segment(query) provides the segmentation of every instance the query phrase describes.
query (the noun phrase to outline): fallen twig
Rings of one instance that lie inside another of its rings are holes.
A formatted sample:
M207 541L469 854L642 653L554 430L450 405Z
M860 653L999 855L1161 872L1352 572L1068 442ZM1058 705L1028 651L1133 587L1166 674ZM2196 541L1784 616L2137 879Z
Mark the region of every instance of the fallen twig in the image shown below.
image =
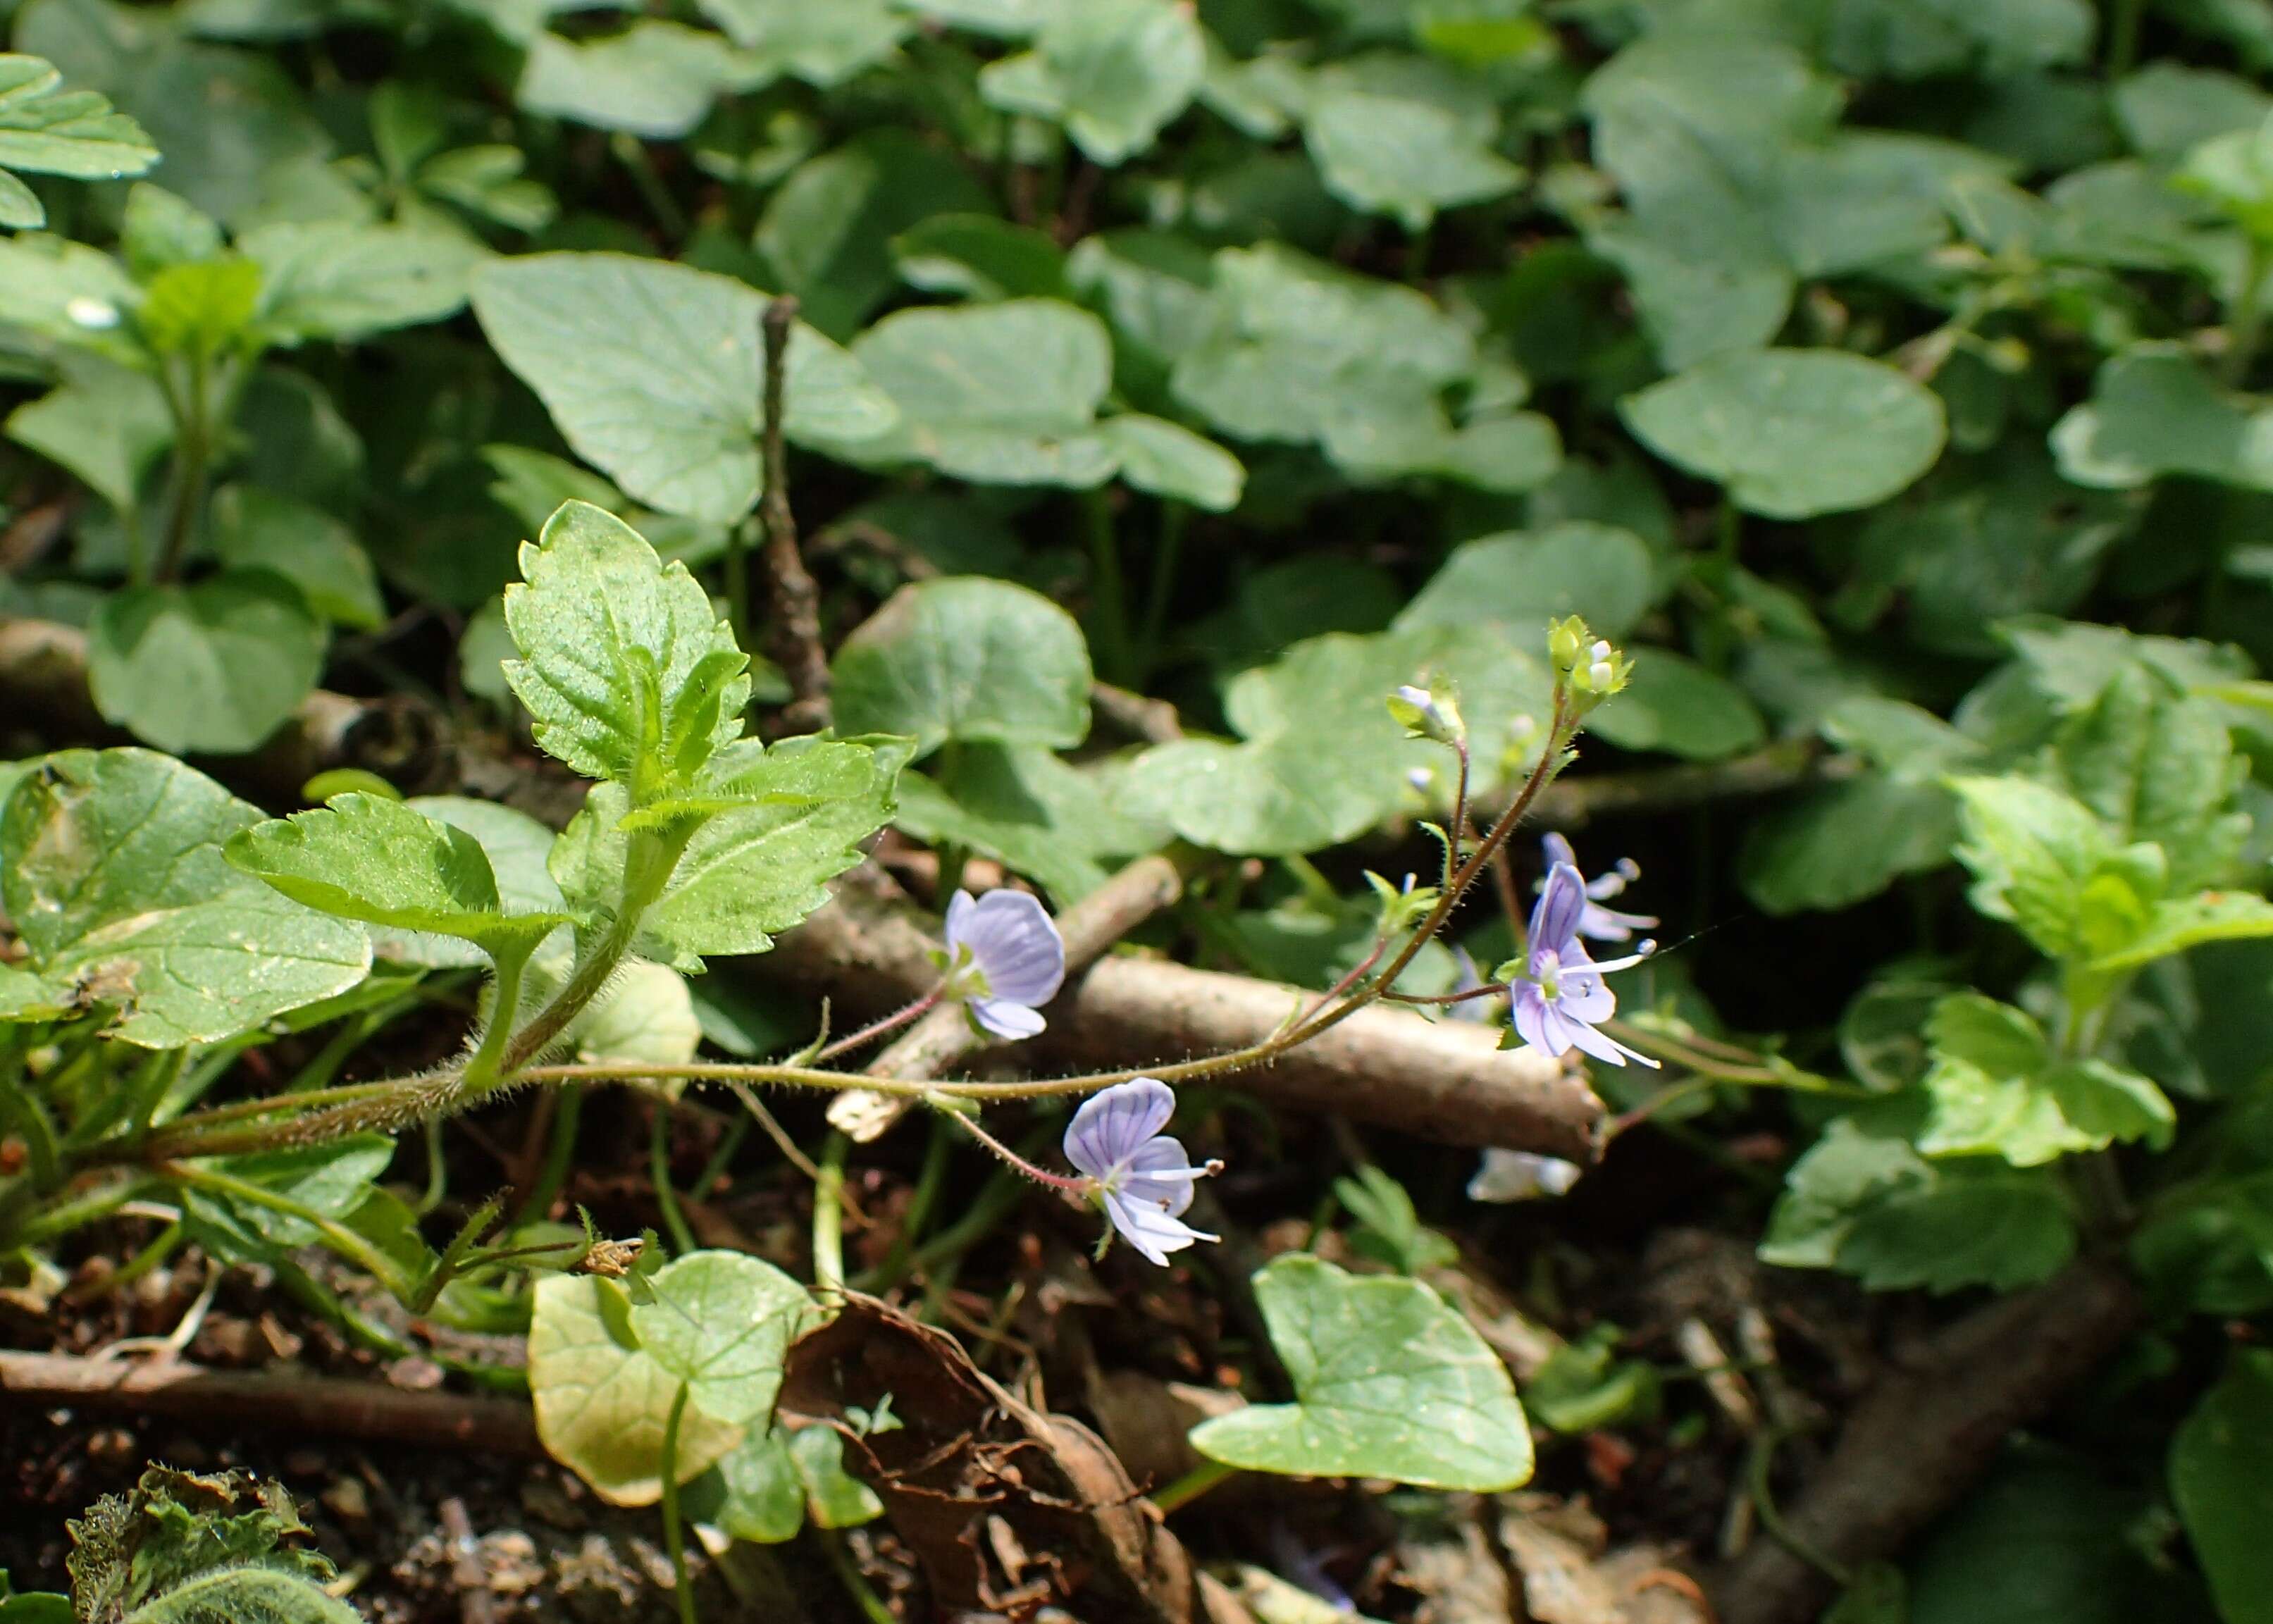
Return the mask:
M1796 1538L1839 1563L1851 1565L1890 1557L1962 1494L1989 1465L2011 1431L2044 1413L2106 1358L2138 1322L2140 1306L2131 1281L2112 1264L2081 1262L2042 1287L1994 1302L1946 1328L1918 1353L1899 1360L1851 1412L1834 1451L1782 1519ZM1714 1587L1722 1624L1799 1624L1816 1616L1833 1585L1822 1570L1774 1540L1759 1539L1722 1570Z
M178 1361L137 1363L56 1354L0 1351L0 1392L27 1402L87 1410L165 1416L221 1426L298 1433L518 1456L542 1456L529 1406L514 1400L397 1388L374 1381L331 1377L217 1371Z
M1503 1051L1490 1029L1377 1007L1365 1009L1262 1067L1238 1074L1228 1081L1276 1104L1350 1119L1454 1144L1527 1149L1584 1161L1595 1155L1603 1109L1580 1074L1534 1051ZM1016 1052L1050 1065L1128 1065L1234 1051L1266 1038L1315 995L1290 986L1130 955L1111 955L1074 977L1047 1011L1049 1029ZM881 881L847 876L835 902L787 935L755 969L866 1016L919 996L937 979L928 952L934 943L914 912L881 895Z
M789 502L784 438L786 354L799 304L793 296L782 294L769 303L761 319L764 362L762 447L764 487L761 503L772 618L771 639L774 656L788 679L794 697L782 712L784 731L799 734L824 729L830 723L829 675L819 618L818 591L799 552L793 513Z

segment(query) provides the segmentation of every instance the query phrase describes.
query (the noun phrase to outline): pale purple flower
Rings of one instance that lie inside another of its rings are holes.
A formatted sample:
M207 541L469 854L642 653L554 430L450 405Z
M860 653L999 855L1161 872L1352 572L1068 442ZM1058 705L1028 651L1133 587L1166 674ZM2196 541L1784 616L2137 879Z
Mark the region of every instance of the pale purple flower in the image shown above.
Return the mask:
M1576 928L1579 935L1598 940L1625 941L1638 930L1653 929L1660 923L1658 917L1625 913L1601 905L1623 894L1629 883L1639 877L1639 867L1629 858L1620 858L1609 872L1582 882L1587 901ZM1542 842L1549 866L1559 864L1578 867L1573 849L1560 834L1549 833Z
M1575 1186L1584 1171L1577 1164L1561 1158L1491 1147L1483 1151L1482 1163L1466 1188L1472 1201L1504 1203L1564 1194Z
M1029 893L997 888L977 899L959 889L949 902L945 924L948 997L962 1000L975 1024L997 1037L1011 1040L1031 1037L1046 1029L1038 1007L1055 996L1065 977L1063 940L1041 902Z
M1193 1167L1181 1141L1162 1133L1174 1112L1174 1092L1158 1079L1140 1077L1106 1089L1087 1099L1076 1112L1064 1134L1063 1149L1069 1162L1095 1183L1095 1194L1114 1229L1151 1261L1166 1267L1170 1253L1189 1247L1195 1240L1217 1241L1220 1237L1195 1230L1181 1221L1194 1199L1196 1179L1217 1171L1217 1164Z
M1624 1066L1629 1057L1654 1068L1659 1062L1619 1044L1595 1029L1616 1013L1616 999L1603 977L1606 972L1630 967L1647 957L1655 945L1645 942L1634 955L1597 965L1590 959L1578 932L1588 900L1584 880L1575 865L1557 861L1549 871L1530 921L1527 973L1513 989L1512 1025L1524 1042L1557 1058L1574 1047L1609 1064Z

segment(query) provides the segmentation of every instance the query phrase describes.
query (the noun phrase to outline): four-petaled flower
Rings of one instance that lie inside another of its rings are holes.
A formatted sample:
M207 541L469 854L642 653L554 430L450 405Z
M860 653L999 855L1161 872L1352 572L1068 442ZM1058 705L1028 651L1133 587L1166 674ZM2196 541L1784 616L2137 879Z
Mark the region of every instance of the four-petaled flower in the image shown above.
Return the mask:
M1157 1078L1141 1077L1106 1089L1087 1099L1076 1112L1064 1134L1063 1148L1068 1159L1093 1183L1092 1194L1115 1229L1151 1261L1166 1267L1170 1253L1189 1247L1195 1240L1217 1241L1220 1237L1195 1230L1181 1220L1194 1198L1196 1179L1218 1171L1218 1164L1193 1167L1181 1141L1162 1133L1174 1111L1174 1092Z
M1584 1171L1579 1165L1564 1159L1529 1152L1489 1147L1483 1151L1482 1163L1467 1186L1467 1196L1475 1201L1503 1203L1534 1199L1542 1195L1560 1196L1574 1186Z
M949 902L945 924L947 981L944 996L963 1001L971 1020L984 1030L1008 1040L1031 1037L1046 1029L1038 1007L1054 997L1064 978L1065 954L1062 939L1040 901L1027 893L998 888L978 899L959 889Z
M1629 1057L1654 1068L1658 1062L1615 1041L1595 1029L1616 1012L1616 999L1604 980L1605 973L1639 963L1654 949L1646 941L1639 953L1598 965L1589 958L1578 931L1589 902L1584 879L1575 865L1559 861L1551 867L1531 917L1526 974L1513 989L1512 1024L1526 1043L1557 1058L1573 1047L1608 1063L1623 1066Z
M1598 940L1625 941L1637 931L1654 928L1660 922L1657 917L1621 912L1601 904L1623 894L1629 883L1639 878L1640 870L1629 857L1617 861L1612 872L1582 882L1587 901L1576 928L1579 935ZM1558 834L1550 833L1543 837L1542 844L1549 864L1566 864L1577 869L1576 855L1567 840Z

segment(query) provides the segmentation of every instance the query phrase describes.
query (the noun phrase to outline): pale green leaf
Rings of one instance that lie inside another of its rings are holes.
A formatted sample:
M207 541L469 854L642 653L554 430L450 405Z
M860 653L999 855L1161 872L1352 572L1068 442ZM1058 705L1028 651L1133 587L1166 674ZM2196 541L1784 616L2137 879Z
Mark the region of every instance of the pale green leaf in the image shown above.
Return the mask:
M669 776L692 777L716 750L740 735L750 683L731 629L716 617L709 595L681 563L664 564L642 537L613 516L587 504L571 501L553 514L538 542L521 548L522 582L506 588L505 617L523 657L504 663L506 678L534 719L536 741L549 752L587 776L636 782L643 800Z
M342 1220L366 1199L395 1156L394 1141L380 1134L363 1134L333 1143L220 1158L209 1164L212 1170L260 1188L326 1219ZM319 1243L321 1231L309 1219L238 1196L193 1188L184 1193L184 1220L199 1244L235 1262L274 1262L283 1252Z
M708 1414L736 1426L762 1426L769 1415L781 1383L788 1347L815 1314L814 1300L802 1284L774 1266L744 1254L708 1250L683 1255L649 1279L651 1293L630 1309L631 1324L646 1355L665 1372L687 1384L691 1401Z
M1192 1446L1212 1459L1246 1469L1295 1475L1383 1478L1427 1487L1496 1493L1527 1482L1534 1468L1530 1432L1504 1365L1457 1311L1419 1281L1387 1276L1355 1276L1315 1257L1295 1254L1277 1259L1253 1277L1257 1302L1297 1395L1294 1403L1252 1405L1206 1421L1192 1431Z
M1040 746L969 744L938 761L938 782L911 771L902 775L895 827L929 843L952 842L1001 863L1034 880L1062 904L1076 901L1106 882L1113 859L1136 856L1166 844L1169 833L1166 823L1134 815L1116 791L1117 781L1110 766L1077 767Z
M694 1059L703 1036L686 978L667 966L635 960L624 965L594 1000L579 1013L562 1034L580 1061L589 1064L683 1066Z
M761 954L771 947L773 935L799 923L829 900L825 882L863 859L859 844L889 819L899 755L879 751L874 755L867 782L856 792L800 802L765 803L718 812L694 834L661 898L643 916L634 952L685 971L699 970L704 954ZM612 784L597 786L553 851L551 871L573 905L608 906L622 873L627 837L621 826L628 808L623 790ZM794 739L774 748L788 757L814 747L842 749Z
M832 670L832 695L839 724L848 731L898 734L915 738L919 758L950 740L1071 748L1087 737L1091 677L1088 651L1079 626L1065 610L1026 587L979 577L949 577L904 586L840 646Z
M6 419L8 438L68 469L121 513L136 512L141 478L174 440L174 427L161 389L154 378L94 354L67 350L58 360L62 381L45 395L17 408Z
M36 56L0 53L0 166L86 180L114 179L144 172L158 161L158 150L134 120L112 108L103 96L91 90L67 88L54 65Z
M0 239L0 319L68 344L109 346L109 324L90 326L85 318L134 310L141 302L141 293L121 264L109 254L59 236L37 235Z
M982 301L1022 297L1063 297L1066 293L1066 254L1047 233L981 213L931 214L890 239L890 251L901 277L916 288Z
M844 449L863 461L921 460L955 476L979 483L1092 487L1110 477L1118 465L1115 452L1090 430L1112 379L1112 350L1108 333L1097 318L1061 300L1024 299L956 309L920 308L891 314L859 336L851 353L897 409L899 423L892 432Z
M2060 957L2080 948L2079 915L2086 886L2112 853L2112 839L2089 810L2059 790L2018 777L1961 777L1951 782L1961 800L1963 841L1957 854L1976 876L1971 896L1975 908L1992 917L2012 921L2048 954Z
M830 0L825 4L813 4L805 0L704 0L701 8L739 45L751 49L759 59L825 89L889 57L913 25L889 0Z
M503 909L514 915L566 912L562 896L546 865L555 838L555 832L526 813L501 804L455 795L411 797L404 805L430 819L464 832L477 841L491 866ZM453 937L376 929L371 932L375 954L382 959L439 968L481 966L488 956L469 943Z
M1305 141L1331 191L1362 212L1392 215L1412 232L1426 228L1437 211L1504 195L1520 183L1524 171L1493 150L1499 129L1496 101L1487 86L1428 58L1384 53L1335 63L1314 75L1304 119Z
M521 109L660 140L676 139L690 134L721 95L759 88L776 75L771 64L715 34L659 19L641 18L619 35L574 44L548 32L533 38L514 97Z
M1535 532L1504 532L1462 543L1397 617L1398 628L1488 622L1504 625L1512 638L1543 653L1548 624L1572 614L1581 615L1598 634L1617 640L1632 630L1656 596L1654 558L1647 544L1630 531L1607 525L1574 521Z
M654 1505L662 1494L662 1446L669 1412L683 1381L643 1351L632 1321L633 1308L621 1285L592 1276L549 1276L536 1282L528 1347L528 1375L539 1436L550 1455L575 1471L604 1501L625 1506ZM724 1456L743 1435L743 1427L719 1419L691 1402L682 1418L677 1452L678 1476L683 1481L698 1476Z
M1794 519L1872 505L1900 491L1924 473L1939 455L1947 434L1939 397L1897 370L1864 356L1834 350L1764 350L1716 356L1620 402L1620 412L1630 429L1654 452L1693 474L1722 483L1738 506L1772 518Z
M231 837L225 852L230 864L312 909L396 931L433 932L468 940L499 954L527 952L570 916L558 912L508 916L503 909L496 880L482 844L471 834L387 797L353 792L334 797L326 806L265 823Z
M2106 360L2095 378L2090 401L2073 408L2054 427L2050 439L2062 474L2076 484L2131 490L2168 475L2188 475L2250 490L2273 490L2273 408L2225 390L2189 353L2173 345L2142 345Z
M295 343L312 338L356 341L394 328L443 320L464 308L473 272L491 256L477 240L457 232L408 226L327 221L266 225L241 237L238 251L261 267L260 320L281 342Z
M36 969L53 984L74 985L122 1010L116 1035L144 1047L174 1047L229 1038L286 1012L342 992L360 982L370 962L369 941L357 927L309 912L227 864L221 849L230 835L261 820L259 812L184 765L149 751L128 749L49 756L21 780L0 812L0 894Z
M2140 933L2116 949L2093 958L2090 968L2102 972L2129 969L2208 942L2273 937L2273 904L2259 894L2242 892L2204 892L2194 896L2160 902L2153 906Z
M493 261L474 279L473 306L499 356L537 393L571 445L639 498L670 512L724 525L744 518L759 497L762 363L760 326L767 296L743 283L681 266L614 254L559 253ZM784 430L794 440L863 441L892 427L896 410L844 353L806 326L792 331L786 363Z
M1193 10L1168 0L1082 0L1082 4L1057 6L1043 24L1030 52L991 64L979 74L979 92L996 107L1061 122L1076 145L1099 165L1116 166L1150 147L1164 126L1189 106L1200 87L1207 67L1204 38Z
M227 566L272 570L298 586L317 614L334 624L367 630L381 625L386 617L371 558L349 527L322 509L285 494L238 483L215 492L211 511L214 550Z
M1240 461L1212 441L1165 419L1132 413L1105 419L1096 426L1096 436L1112 454L1121 477L1135 488L1212 512L1227 513L1238 505L1247 475Z
M326 633L296 587L267 569L236 569L207 578L191 586L135 587L117 591L102 602L88 628L89 685L95 704L106 718L169 752L237 753L257 747L289 717L320 675Z

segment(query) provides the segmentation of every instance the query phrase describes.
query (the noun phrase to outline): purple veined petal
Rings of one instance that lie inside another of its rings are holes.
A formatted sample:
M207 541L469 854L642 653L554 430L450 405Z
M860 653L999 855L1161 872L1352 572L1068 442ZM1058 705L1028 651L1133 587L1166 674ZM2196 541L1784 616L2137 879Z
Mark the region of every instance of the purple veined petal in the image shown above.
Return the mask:
M1122 1194L1107 1193L1104 1197L1107 1215L1114 1229L1151 1261L1164 1267L1168 1264L1168 1254L1188 1248L1197 1241L1218 1241L1220 1237L1195 1229L1154 1205L1142 1201L1133 1201Z
M1542 837L1542 851L1549 871L1557 864L1565 864L1576 869L1579 865L1574 849L1567 839L1558 832L1550 831Z
M1661 922L1657 917L1625 913L1605 907L1599 902L1589 902L1583 910L1578 927L1579 935L1598 940L1624 941L1631 939L1637 930L1654 929Z
M950 905L947 938L950 947L968 947L979 969L986 975L988 994L1034 1007L1047 1003L1063 982L1065 961L1062 939L1041 902L1028 893L997 888L962 909L963 893Z
M1089 1177L1103 1180L1165 1127L1174 1111L1175 1092L1156 1078L1140 1077L1103 1089L1083 1103L1069 1124L1062 1144L1069 1161Z
M1126 1171L1117 1188L1131 1201L1146 1202L1173 1216L1187 1211L1195 1196L1197 1179L1206 1176L1207 1169L1191 1166L1184 1146L1172 1136L1161 1135L1144 1142L1125 1164Z
M1630 1058L1652 1069L1657 1069L1661 1064L1657 1060L1620 1044L1583 1022L1572 1022L1570 1034L1572 1045L1605 1063L1623 1066Z
M971 997L965 999L965 1007L972 1019L988 1033L1009 1042L1032 1037L1046 1029L1046 1022L1038 1012L1025 1005L1006 999L993 997Z
M1583 879L1577 869L1569 864L1557 863L1549 872L1531 918L1529 950L1534 965L1544 952L1562 953L1576 936L1578 923L1587 904Z
M1517 1033L1527 1045L1559 1057L1561 1049L1551 1046L1548 1039L1545 1020L1548 1007L1542 992L1535 983L1523 983L1513 988L1512 1021Z
M956 947L967 940L976 899L966 890L959 888L950 899L945 914L944 931L950 962L955 958Z

